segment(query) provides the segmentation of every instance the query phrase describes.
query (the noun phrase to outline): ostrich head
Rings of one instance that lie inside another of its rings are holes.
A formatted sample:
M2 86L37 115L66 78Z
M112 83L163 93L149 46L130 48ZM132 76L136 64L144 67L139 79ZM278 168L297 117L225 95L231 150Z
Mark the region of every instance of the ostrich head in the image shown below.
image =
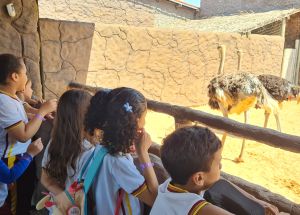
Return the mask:
M300 86L295 86L295 85L291 87L291 92L292 96L291 94L292 98L293 98L297 100L297 104L299 104L300 102Z

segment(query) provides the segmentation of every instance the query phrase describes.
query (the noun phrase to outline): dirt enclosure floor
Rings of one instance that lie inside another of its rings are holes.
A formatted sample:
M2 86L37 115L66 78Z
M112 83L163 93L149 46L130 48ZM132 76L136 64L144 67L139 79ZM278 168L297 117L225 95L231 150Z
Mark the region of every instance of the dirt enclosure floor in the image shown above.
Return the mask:
M236 163L233 161L239 154L241 147L242 140L234 137L228 137L224 146L222 163L224 172L238 176L251 182L265 187L275 193L281 194L291 201L300 204L300 153L294 153L275 148L253 141L246 141L243 163ZM151 135L153 141L160 143L165 136L174 130L174 119L170 116L149 111L147 115L146 128ZM298 105L294 102L288 102L283 104L283 107L280 113L281 127L283 132L300 136L300 104ZM251 109L249 112L249 123L255 125L263 125L264 119L264 111L262 110ZM203 106L195 109L221 116L220 112L211 110L208 106ZM276 124L274 116L270 116L268 128L276 129ZM230 118L243 123L243 114L239 115L231 115ZM218 137L222 137L220 133Z

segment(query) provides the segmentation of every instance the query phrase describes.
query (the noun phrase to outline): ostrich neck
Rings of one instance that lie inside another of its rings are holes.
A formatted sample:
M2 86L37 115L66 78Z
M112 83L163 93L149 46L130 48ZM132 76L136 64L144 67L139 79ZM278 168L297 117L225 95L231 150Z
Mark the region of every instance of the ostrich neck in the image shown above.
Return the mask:
M241 66L242 56L243 55L239 54L238 63L238 71L242 70L241 69Z
M218 71L219 75L223 75L224 73L224 68L225 58L225 54L224 50L221 49L221 59L219 69L219 73Z

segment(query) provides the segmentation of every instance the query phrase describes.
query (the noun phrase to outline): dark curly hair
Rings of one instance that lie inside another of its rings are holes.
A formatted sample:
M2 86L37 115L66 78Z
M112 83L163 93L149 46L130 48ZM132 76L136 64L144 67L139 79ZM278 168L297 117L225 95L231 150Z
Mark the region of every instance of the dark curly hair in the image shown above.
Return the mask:
M54 125L51 138L51 142L48 151L49 162L47 164L45 170L47 174L57 180L57 181L62 188L64 188L67 177L67 166L70 165L75 173L76 169L76 162L79 155L83 152L82 143L84 136L84 128L83 123L85 114L90 103L91 96L88 92L80 90L69 90L64 93L60 98L58 104L56 116L54 121Z
M202 127L198 126L190 126L181 128L168 135L164 140L161 149L161 158L163 165L171 177L173 182L178 184L185 185L190 177L195 173L199 171L209 172L213 160L214 154L217 151L222 147L221 141L219 139L214 133L207 128Z
M109 91L111 92L99 91L91 98L91 104L86 115L85 122L85 129L92 135L95 128L101 129L104 133L102 143L102 145L106 146L110 154L114 155L120 152L124 153L128 153L137 135L138 124L138 120L147 109L147 103L145 97L138 91L131 88L122 87ZM129 109L125 107L128 102Z

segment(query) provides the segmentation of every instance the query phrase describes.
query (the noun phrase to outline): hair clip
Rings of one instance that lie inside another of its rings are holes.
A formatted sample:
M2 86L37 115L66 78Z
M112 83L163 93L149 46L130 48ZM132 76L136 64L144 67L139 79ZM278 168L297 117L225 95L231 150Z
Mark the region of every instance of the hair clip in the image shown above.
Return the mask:
M131 107L127 101L123 106L126 112L131 112L132 113L133 112L132 107L132 105Z

